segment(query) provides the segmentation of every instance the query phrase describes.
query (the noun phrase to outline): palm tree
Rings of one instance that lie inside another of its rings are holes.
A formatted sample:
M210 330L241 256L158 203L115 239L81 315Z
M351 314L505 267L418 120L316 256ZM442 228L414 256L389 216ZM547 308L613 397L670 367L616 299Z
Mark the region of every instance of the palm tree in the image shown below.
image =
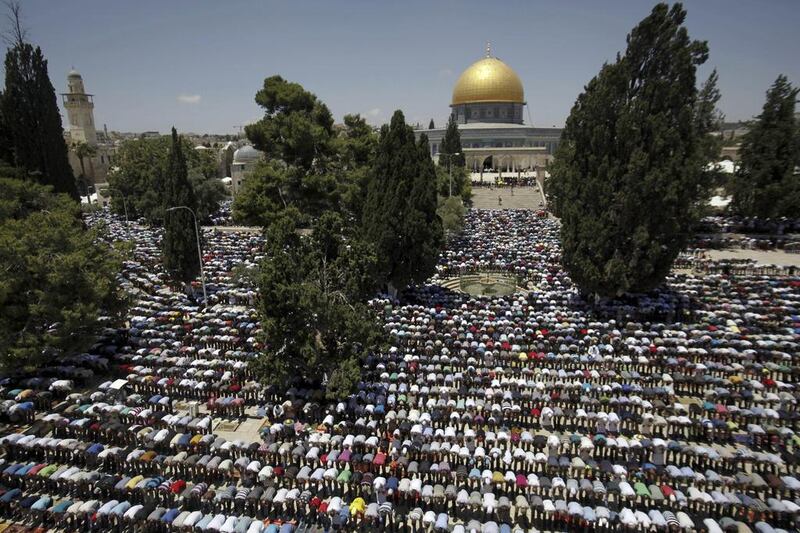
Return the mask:
M79 160L81 168L81 174L79 178L81 181L85 190L90 204L91 204L91 196L88 187L88 181L86 177L84 159L87 158L91 159L93 157L97 154L97 149L96 147L85 142L81 141L73 144L74 151Z

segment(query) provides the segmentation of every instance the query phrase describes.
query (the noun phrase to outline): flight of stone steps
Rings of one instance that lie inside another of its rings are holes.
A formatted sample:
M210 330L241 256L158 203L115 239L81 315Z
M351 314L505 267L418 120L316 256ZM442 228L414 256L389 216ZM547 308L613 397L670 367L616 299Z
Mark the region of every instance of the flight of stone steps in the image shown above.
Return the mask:
M510 187L495 188L491 189L484 187L474 187L472 190L472 207L478 209L528 209L537 210L541 209L540 205L542 198L538 188L534 187L515 187L513 196L512 196ZM502 198L502 203L498 203L498 197Z

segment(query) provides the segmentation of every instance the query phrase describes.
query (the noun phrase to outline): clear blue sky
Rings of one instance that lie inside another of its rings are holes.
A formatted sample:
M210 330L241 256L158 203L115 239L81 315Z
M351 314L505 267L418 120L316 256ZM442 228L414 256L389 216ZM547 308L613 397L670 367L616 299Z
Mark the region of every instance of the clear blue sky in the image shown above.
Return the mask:
M432 117L441 125L447 116L452 87L460 72L484 53L485 40L491 40L494 52L521 76L534 125L562 125L578 93L599 68L624 48L626 33L651 10L652 2L628 0L403 1L391 2L368 0L268 1L154 0L117 1L99 0L24 0L23 15L32 41L40 45L49 61L50 74L58 93L65 90L67 72L73 64L83 75L88 91L95 94L95 123L120 131L167 130L173 124L182 131L227 133L261 115L253 99L264 78L275 73L302 84L328 104L338 122L345 113L361 112L373 123L387 121L394 109L403 109L409 122L427 122ZM710 60L700 73L705 77L713 66L719 70L723 112L729 120L748 119L759 112L767 88L781 72L795 84L800 83L800 34L800 0L691 0L685 3L691 37L710 41Z

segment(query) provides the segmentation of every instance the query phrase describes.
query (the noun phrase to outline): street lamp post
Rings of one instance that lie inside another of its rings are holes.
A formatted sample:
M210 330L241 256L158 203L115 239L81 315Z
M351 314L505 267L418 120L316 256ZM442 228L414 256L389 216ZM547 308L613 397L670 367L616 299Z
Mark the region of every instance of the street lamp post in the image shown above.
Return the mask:
M461 155L461 152L456 152L451 154L445 153L439 153L440 156L444 155L448 156L448 162L449 182L449 196L452 196L452 157Z
M176 207L167 208L165 212L169 212L181 209L187 209L193 216L196 238L198 256L204 300L204 305L208 303L205 280L204 273L202 256L199 232L196 215L192 209L186 206L174 206Z

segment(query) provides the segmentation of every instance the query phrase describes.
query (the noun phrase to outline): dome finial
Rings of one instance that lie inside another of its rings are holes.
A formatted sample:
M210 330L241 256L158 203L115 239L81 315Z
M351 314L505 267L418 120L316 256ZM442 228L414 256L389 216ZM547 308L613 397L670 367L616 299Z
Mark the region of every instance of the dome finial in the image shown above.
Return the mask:
M486 44L486 56L487 58L491 57L491 45L490 41L487 41Z

